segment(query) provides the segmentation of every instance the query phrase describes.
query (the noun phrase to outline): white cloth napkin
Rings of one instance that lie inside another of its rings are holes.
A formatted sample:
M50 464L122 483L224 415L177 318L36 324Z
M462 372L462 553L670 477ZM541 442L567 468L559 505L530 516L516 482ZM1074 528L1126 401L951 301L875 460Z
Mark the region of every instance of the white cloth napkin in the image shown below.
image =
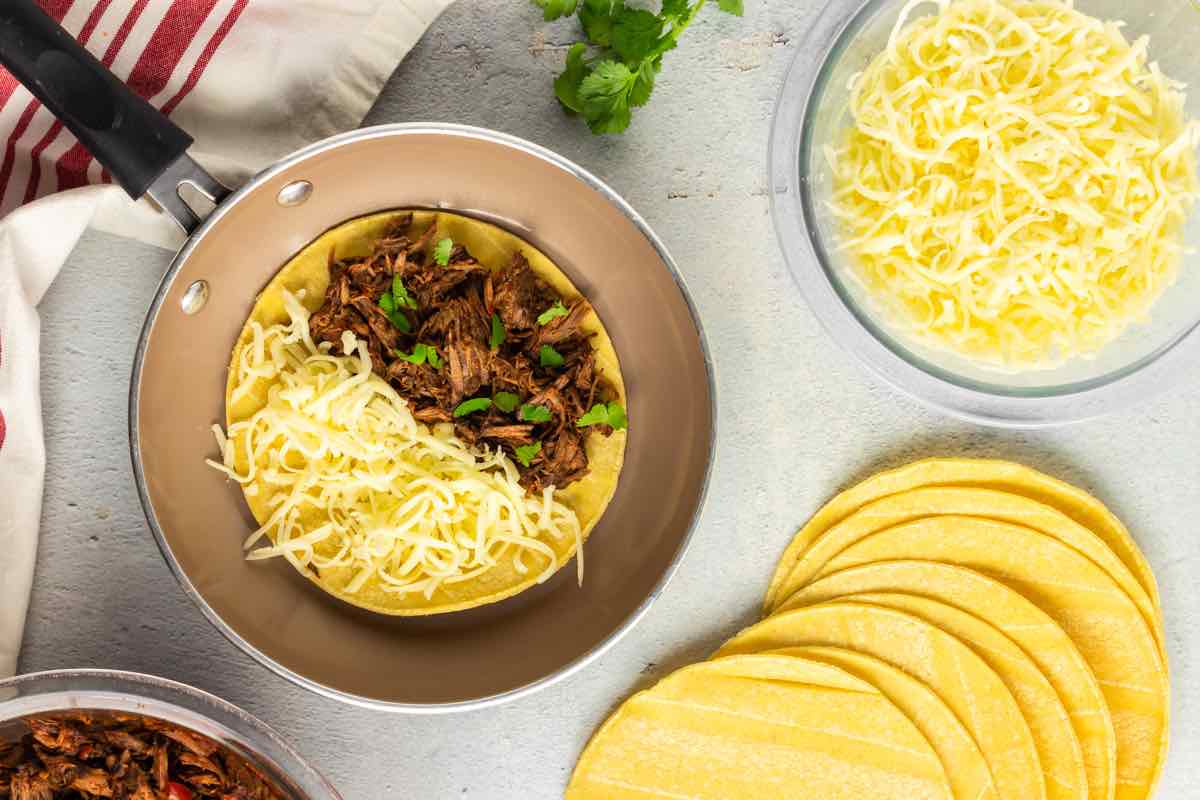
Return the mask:
M135 0L126 4L102 0L38 0L41 5L94 54L195 138L191 154L218 176L233 184L278 158L310 142L358 125L389 75L450 0ZM7 141L0 171L0 210L17 209L0 219L0 678L14 673L37 553L45 460L39 389L39 320L35 308L88 225L171 248L183 240L175 225L144 201L133 203L107 176L35 100L0 69L0 141Z

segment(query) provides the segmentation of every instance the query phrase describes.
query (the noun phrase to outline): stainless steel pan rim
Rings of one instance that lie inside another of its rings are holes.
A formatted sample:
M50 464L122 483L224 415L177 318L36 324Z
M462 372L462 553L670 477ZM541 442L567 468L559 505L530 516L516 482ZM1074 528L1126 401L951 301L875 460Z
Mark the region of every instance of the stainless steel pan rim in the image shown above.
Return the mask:
M260 173L224 200L194 232L176 255L161 282L150 307L137 344L130 383L129 408L129 443L134 476L140 502L156 543L175 579L208 620L233 644L273 672L314 693L360 707L406 714L444 714L486 708L524 697L567 678L604 654L638 623L675 575L694 537L710 486L717 431L717 414L715 374L711 354L696 307L677 266L666 247L641 216L605 182L573 162L541 146L515 136L472 126L447 123L396 123L368 127L322 140L285 158ZM602 196L637 227L667 267L686 304L698 337L708 383L710 430L703 481L688 527L669 566L639 607L592 650L550 674L512 690L472 700L433 704L398 703L373 699L331 688L286 668L258 650L224 622L192 584L170 549L149 497L138 440L139 396L146 348L152 327L179 270L202 238L225 215L264 182L301 161L352 141L409 134L432 134L480 139L496 143L530 154L566 172Z

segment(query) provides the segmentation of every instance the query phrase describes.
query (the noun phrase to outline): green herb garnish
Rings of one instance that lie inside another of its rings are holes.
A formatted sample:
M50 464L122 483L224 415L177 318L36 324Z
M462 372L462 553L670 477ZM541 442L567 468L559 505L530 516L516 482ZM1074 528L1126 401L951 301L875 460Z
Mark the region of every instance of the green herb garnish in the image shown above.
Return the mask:
M579 418L576 423L577 427L586 427L596 425L607 425L618 430L627 428L627 419L625 411L621 405L615 402L610 402L606 404L602 403L595 404L592 409Z
M618 133L626 129L631 121L632 109L648 102L662 64L663 55L676 47L679 38L709 0L662 0L659 13L640 8L627 7L622 0L533 0L543 11L544 20L549 21L577 14L586 40L574 44L567 53L565 69L554 82L555 93L565 110L582 116L594 134ZM716 0L721 11L740 16L743 12L743 0Z
M442 361L437 352L435 346L419 343L415 345L411 354L407 354L400 351L393 351L393 355L398 359L406 361L418 365L427 363L436 369L440 369L442 365Z
M541 366L551 368L560 367L564 362L563 356L550 345L542 345L539 351L539 361Z
M419 308L417 301L410 295L401 278L399 275L394 275L393 280L391 294L391 298L394 306L398 308L409 308L415 310Z
M523 467L530 467L533 458L540 452L542 445L540 441L531 444L519 446L515 448L515 453L518 460Z
M535 0L536 4L540 6L543 10L543 17L545 21L552 21L564 16L570 15L575 13L579 0Z
M565 316L569 313L567 309L560 300L553 303L555 304L538 316L537 322L540 326L544 326L556 318Z
M453 246L453 240L447 237L438 241L435 247L433 256L436 263L442 266L448 266Z
M488 397L479 397L464 401L457 406L453 412L454 417L460 417L489 409L492 405L492 399Z
M380 298L378 302L379 306L395 327L405 333L411 332L411 325L406 316L396 305L396 300L392 292L385 292Z
M500 391L496 393L492 399L495 406L505 413L510 413L514 411L520 402L519 396L513 393Z
M534 423L543 423L552 420L552 415L549 409L543 406L531 404L522 405L518 416L521 420Z
M387 315L392 324L403 333L411 333L411 325L406 315L401 310L397 309Z
M506 339L506 332L502 322L498 314L493 313L491 319L491 330L489 338L489 348L495 352Z

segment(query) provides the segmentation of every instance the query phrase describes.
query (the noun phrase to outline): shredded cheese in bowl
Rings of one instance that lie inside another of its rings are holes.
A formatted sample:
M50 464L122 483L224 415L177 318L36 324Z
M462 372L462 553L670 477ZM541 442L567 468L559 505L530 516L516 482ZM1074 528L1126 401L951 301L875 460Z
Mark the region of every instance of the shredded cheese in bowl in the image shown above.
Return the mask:
M538 497L529 496L518 482L518 470L503 452L471 448L454 437L451 425L429 427L415 420L405 400L384 380L373 373L366 346L347 331L338 354L329 343L314 344L308 328L309 311L286 289L283 298L289 321L267 327L252 323L253 339L238 358L231 407L267 386L265 403L249 417L229 424L228 433L213 425L222 460L206 462L242 485L252 508L264 523L245 541L248 559L283 557L301 570L351 569L353 576L342 591L352 596L374 577L386 593L423 593L428 598L441 586L477 578L507 559L520 574L535 572L541 582L557 571L558 559L548 541L574 537L582 582L582 536L577 514L557 499L551 487Z
M840 229L842 249L851 255L849 274L894 324L924 344L1005 369L1048 368L1077 356L1092 355L1134 323L1143 320L1164 289L1174 283L1184 250L1182 230L1200 190L1195 159L1200 123L1185 120L1183 86L1166 78L1147 57L1147 39L1127 42L1120 23L1095 19L1058 0L937 0L938 14L908 21L912 12L927 0L909 0L882 52L851 80L849 111L853 121L842 140L824 152L833 176L832 212Z

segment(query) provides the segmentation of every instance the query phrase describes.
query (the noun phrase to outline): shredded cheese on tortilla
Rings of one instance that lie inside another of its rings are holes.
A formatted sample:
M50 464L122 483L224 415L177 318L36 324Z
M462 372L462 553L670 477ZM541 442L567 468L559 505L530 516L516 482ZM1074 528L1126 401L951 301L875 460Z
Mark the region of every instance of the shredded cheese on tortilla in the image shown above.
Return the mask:
M1147 56L1147 38L1128 43L1119 23L1092 18L1057 0L936 0L939 13L907 22L912 11L928 0L909 0L883 52L850 81L852 125L837 146L825 148L833 179L832 208L852 263L851 274L896 325L925 343L1004 368L1049 367L1075 356L1093 354L1132 323L1144 320L1159 294L1175 280L1183 249L1182 228L1199 192L1194 151L1200 140L1200 123L1184 121L1182 84L1167 79Z
M314 344L308 328L309 313L296 296L283 293L289 322L267 327L252 322L253 339L241 351L231 398L235 405L264 381L270 382L265 405L246 419L230 424L227 434L213 425L222 460L206 462L241 484L252 497L263 491L270 516L245 542L249 560L283 556L299 569L351 568L353 576L343 591L353 596L374 576L385 591L399 594L421 592L429 598L438 587L476 578L508 558L520 575L537 570L539 583L554 573L559 564L548 540L574 536L582 582L582 535L576 512L556 499L552 488L533 498L518 484L518 470L502 451L472 448L455 438L451 425L429 427L415 420L405 400L385 381L373 373L366 344L346 331L338 355L328 343Z

